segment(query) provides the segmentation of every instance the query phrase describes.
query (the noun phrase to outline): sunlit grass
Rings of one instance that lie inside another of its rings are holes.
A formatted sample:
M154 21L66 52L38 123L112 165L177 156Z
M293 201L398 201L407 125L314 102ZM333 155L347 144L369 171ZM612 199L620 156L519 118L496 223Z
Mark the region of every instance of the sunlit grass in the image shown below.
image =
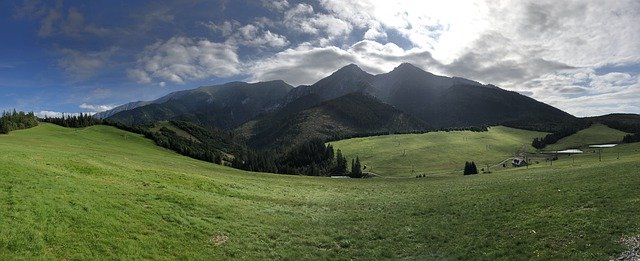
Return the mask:
M405 258L414 259L597 259L611 259L625 249L615 241L624 235L640 235L637 215L640 211L639 176L640 156L638 144L620 146L620 159L605 157L603 161L594 161L592 153L583 155L575 163L569 158L562 158L551 166L541 163L529 167L472 176L446 174L419 178L383 179L333 179L244 172L190 159L158 147L142 137L109 127L99 126L75 130L44 124L35 128L0 136L0 259L214 259L354 259L368 260ZM514 137L514 144L529 137L503 133L502 137ZM461 139L454 133L442 133L442 138Z

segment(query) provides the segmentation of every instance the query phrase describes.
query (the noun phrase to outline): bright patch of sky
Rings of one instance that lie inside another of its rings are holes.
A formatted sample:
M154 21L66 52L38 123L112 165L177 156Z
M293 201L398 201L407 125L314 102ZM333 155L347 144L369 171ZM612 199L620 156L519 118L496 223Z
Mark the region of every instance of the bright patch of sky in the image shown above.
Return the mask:
M310 84L352 62L371 73L387 72L403 62L409 62L433 73L467 78L513 90L545 102L578 116L596 115L617 112L640 113L640 2L634 0L602 1L526 1L463 0L459 1L383 0L344 1L340 0L187 1L173 0L145 1L125 0L103 1L61 1L27 0L0 2L0 110L16 109L39 112L98 112L132 101L153 99L174 91L237 80L258 81L281 79L293 85Z

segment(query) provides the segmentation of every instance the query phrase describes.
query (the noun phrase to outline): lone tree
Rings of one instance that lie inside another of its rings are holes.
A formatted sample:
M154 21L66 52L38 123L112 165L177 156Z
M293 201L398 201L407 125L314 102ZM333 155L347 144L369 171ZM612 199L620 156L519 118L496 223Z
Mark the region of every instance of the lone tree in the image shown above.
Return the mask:
M464 175L467 175L478 174L478 171L476 166L474 162L473 161L471 162L465 162Z
M352 158L351 172L349 176L353 178L361 178L363 177L362 168L361 164L359 160L359 159L358 155L355 160L355 162Z

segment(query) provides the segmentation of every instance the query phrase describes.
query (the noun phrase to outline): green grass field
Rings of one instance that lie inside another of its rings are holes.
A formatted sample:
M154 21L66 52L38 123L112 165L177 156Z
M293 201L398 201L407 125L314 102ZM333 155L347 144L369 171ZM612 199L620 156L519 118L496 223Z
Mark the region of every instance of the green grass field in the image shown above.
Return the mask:
M623 236L640 234L640 225L637 221L640 205L639 144L623 145L615 149L623 152L619 159L607 157L601 162L593 160L594 155L586 154L577 159L561 159L551 167L541 162L527 169L521 168L473 176L438 174L422 178L333 179L244 172L190 159L158 147L142 137L105 126L98 126L82 129L68 129L48 124L0 136L0 259L280 259L354 259L367 260L390 259L557 259L600 260L614 258L626 249L617 242ZM504 128L492 128L491 135L511 138L502 150L508 152L533 134ZM462 140L463 135L473 137L478 134L438 133L453 143L469 145L474 139ZM484 142L471 146L481 152Z
M568 137L563 138L556 143L547 146L544 150L560 150L570 148L577 148L592 144L596 144L619 143L622 139L627 133L617 130L613 129L601 124L594 124L588 128L580 131L577 133Z
M516 129L500 126L490 128L488 132L455 131L449 132L433 132L422 134L411 134L379 136L362 138L357 138L332 142L334 148L341 149L348 159L358 156L363 164L367 166L367 170L384 177L403 176L414 176L418 174L425 174L462 172L465 161L474 161L479 167L492 166L514 155L519 151L536 151L531 145L533 138L546 135L543 133Z

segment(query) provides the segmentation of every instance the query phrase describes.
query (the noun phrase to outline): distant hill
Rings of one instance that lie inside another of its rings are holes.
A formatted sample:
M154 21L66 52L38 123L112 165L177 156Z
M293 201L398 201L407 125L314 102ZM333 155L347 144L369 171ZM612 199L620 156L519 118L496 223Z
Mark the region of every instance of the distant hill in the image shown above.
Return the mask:
M582 120L592 124L596 123L600 123L608 126L608 127L629 133L640 133L640 114L624 114L618 113L616 114L609 114L600 116L590 117L583 118Z
M611 128L602 124L594 124L589 127L578 132L577 133L561 139L557 142L546 147L545 150L558 150L574 148L583 148L593 144L602 144L619 143L627 133L622 131Z
M136 125L153 123L158 121L173 120L187 121L208 127L227 129L233 128L260 114L270 110L279 104L282 99L293 87L282 81L272 81L255 83L234 82L226 84L199 88L170 94L149 104L132 109L118 112L108 118L122 123Z
M241 126L239 130L247 137L247 143L251 146L258 148L288 147L310 138L322 138L347 137L360 134L371 133L386 133L407 132L425 130L429 128L427 124L366 94L355 92L321 103L310 108L300 109L300 104L293 102L287 107L249 122ZM305 99L318 100L317 96L312 95L299 98L298 101L304 101Z

